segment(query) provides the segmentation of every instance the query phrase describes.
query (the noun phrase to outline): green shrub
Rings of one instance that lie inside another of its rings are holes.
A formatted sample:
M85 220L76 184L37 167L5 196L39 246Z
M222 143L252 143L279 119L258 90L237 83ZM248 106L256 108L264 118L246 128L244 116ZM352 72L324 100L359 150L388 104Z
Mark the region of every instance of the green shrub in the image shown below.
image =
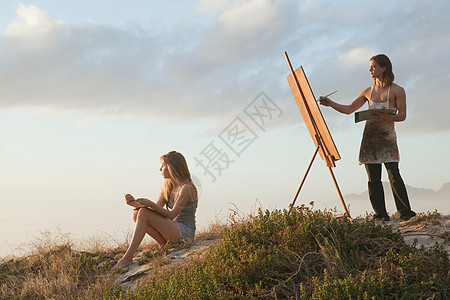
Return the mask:
M344 219L337 219L329 212L314 211L303 208L299 208L288 214L286 210L259 211L257 215L226 230L222 242L201 261L194 262L173 273L157 272L149 284L126 294L126 299L259 299L263 298L304 299L443 299L450 297L448 289L450 282L448 254L438 246L430 250L418 249L406 245L399 232L393 232L389 226L376 224L367 220L353 224ZM110 294L107 298L116 298Z

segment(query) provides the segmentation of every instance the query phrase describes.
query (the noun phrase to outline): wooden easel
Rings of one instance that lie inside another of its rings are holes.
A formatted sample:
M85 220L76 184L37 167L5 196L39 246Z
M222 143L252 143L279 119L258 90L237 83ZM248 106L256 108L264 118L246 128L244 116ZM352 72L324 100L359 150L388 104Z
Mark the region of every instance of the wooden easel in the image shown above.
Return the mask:
M293 208L303 185L315 159L318 152L326 164L329 170L343 206L347 217L351 220L350 214L347 208L338 184L332 169L335 165L335 161L341 158L340 156L324 120L305 75L301 66L295 72L286 52L284 53L293 77L288 76L288 81L305 122L316 146L316 149L293 200L289 209L289 213ZM300 84L297 74L301 76L301 80L302 84ZM311 107L311 105L315 105L315 107Z

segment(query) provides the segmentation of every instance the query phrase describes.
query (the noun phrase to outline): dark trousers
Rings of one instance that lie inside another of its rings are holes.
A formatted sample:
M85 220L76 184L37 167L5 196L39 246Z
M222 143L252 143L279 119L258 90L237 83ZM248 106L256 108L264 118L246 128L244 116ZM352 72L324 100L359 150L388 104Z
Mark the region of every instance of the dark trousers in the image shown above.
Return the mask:
M411 209L405 185L399 171L398 165L397 161L384 164L387 171L397 210L400 214L400 219L408 219L416 214ZM380 218L389 219L386 209L385 202L385 198L381 179L382 169L381 164L366 164L365 166L368 176L368 188L370 200L375 213L374 218Z

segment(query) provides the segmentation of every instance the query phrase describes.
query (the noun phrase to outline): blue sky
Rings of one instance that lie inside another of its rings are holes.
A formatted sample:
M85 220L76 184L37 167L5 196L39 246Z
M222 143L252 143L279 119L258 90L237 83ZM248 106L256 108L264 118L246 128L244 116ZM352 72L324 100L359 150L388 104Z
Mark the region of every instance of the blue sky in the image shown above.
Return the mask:
M202 190L198 218L203 225L218 214L226 215L233 204L246 213L257 204L265 208L287 208L310 161L314 148L286 81L289 70L282 52L287 51L294 67L303 66L316 96L339 90L332 99L346 103L352 101L362 89L372 84L368 71L368 59L375 54L385 53L392 59L397 83L406 88L409 118L397 125L403 177L408 185L438 190L444 182L449 182L447 151L450 140L448 51L450 47L450 2L433 0L413 1L270 1L266 0L178 1L113 0L97 1L6 1L0 3L0 203L16 202L19 208L25 208L30 201L95 202L121 204L125 192L154 199L160 190L159 157L172 149L184 153ZM357 160L363 124L354 124L353 118L321 108L342 157L334 170L343 194L360 193L366 189L366 173ZM316 200L316 206L342 209L325 165L317 159L298 201ZM222 140L224 131L236 124L236 118L252 129L254 140L237 156ZM212 143L229 159L229 165L213 181L196 162ZM259 99L262 91L279 109L261 128L246 115L246 108ZM360 207L358 212L371 210L369 201L352 205ZM411 199L413 207L422 199Z

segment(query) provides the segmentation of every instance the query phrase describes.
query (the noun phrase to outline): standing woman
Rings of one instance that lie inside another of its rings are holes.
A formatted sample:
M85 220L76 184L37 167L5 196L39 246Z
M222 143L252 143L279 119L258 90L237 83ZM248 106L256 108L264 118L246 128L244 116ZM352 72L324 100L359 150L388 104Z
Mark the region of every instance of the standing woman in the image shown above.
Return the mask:
M186 161L183 155L175 151L171 151L161 157L161 166L160 171L165 180L161 193L156 203L148 199L142 198L135 199L131 194L125 194L126 203L131 206L135 207L133 214L133 219L136 223L132 239L130 244L123 257L119 260L117 264L111 268L111 271L128 266L133 263L133 256L143 239L145 234L149 234L160 246L164 245L167 241L174 241L184 239L193 239L195 235L195 215L198 199L196 187L192 181Z
M364 164L368 175L368 188L370 200L375 213L373 219L383 219L387 221L389 217L386 210L384 193L381 178L381 164L384 164L387 171L396 206L402 220L407 220L416 215L411 209L406 189L398 168L399 154L394 123L404 121L406 117L406 94L402 87L394 83L394 76L391 62L387 56L382 53L371 58L369 62L369 72L374 81L373 85L363 90L353 102L348 105L339 104L326 97L320 97L320 104L331 107L337 111L346 114L351 114L368 102L370 109L396 108L396 114L376 113L376 119L367 119L362 139L359 157L359 164Z

